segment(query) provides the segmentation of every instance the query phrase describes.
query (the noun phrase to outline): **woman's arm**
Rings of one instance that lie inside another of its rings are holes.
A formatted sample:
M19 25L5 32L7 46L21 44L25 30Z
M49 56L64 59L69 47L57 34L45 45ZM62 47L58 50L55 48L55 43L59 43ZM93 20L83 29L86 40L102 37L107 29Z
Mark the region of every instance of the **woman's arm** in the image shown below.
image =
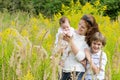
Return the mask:
M74 55L76 55L79 51L78 47L76 46L73 40L73 37L71 37L66 35L62 38L65 40L70 44L72 50Z
M84 51L80 50L76 45L74 42L74 39L73 38L68 36L64 36L64 40L68 41L69 45L70 44L72 52L75 56L78 61L83 61L81 60L85 59L85 55Z
M73 52L74 56L75 54L76 56L79 51L78 47L76 46L72 38L69 43Z

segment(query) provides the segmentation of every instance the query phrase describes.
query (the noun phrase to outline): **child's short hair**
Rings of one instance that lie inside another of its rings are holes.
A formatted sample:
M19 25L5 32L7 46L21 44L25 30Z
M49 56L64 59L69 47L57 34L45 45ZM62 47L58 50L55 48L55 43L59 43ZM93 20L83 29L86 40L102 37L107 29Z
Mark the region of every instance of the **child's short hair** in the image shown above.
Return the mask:
M59 23L60 25L64 23L66 22L64 21L68 21L70 23L69 19L66 17L64 16L59 19Z
M95 32L91 38L90 37L90 42L89 47L91 45L92 41L97 41L95 40L102 42L102 45L105 46L106 44L106 39L100 32L96 32L96 34Z

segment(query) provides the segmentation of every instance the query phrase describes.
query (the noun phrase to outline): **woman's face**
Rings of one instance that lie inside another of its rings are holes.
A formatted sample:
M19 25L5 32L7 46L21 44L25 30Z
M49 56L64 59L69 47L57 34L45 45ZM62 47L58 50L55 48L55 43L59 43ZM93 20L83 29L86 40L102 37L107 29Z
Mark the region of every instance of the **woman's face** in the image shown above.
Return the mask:
M81 35L85 35L87 31L87 27L85 21L84 20L80 20L79 24L78 25L78 33Z

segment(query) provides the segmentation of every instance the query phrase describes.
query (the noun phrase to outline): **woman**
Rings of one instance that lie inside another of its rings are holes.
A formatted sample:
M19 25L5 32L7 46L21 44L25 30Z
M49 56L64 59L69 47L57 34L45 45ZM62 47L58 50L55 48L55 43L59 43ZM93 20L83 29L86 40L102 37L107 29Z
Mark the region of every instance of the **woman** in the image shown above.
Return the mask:
M71 47L71 51L70 51L68 56L68 53L63 53L63 56L61 56L65 58L63 58L64 60L63 59L64 63L64 64L62 68L63 72L62 71L62 76L61 80L72 80L73 78L77 78L77 80L81 80L83 75L85 71L84 65L83 65L81 61L85 59L85 56L84 49L88 47L88 44L87 46L86 42L89 43L87 40L89 39L92 34L94 34L94 33L99 31L98 26L96 22L94 17L91 15L84 15L81 19L78 25L78 30L75 31L73 37L70 37L67 35L64 36L64 39L69 42L69 43ZM68 51L63 51L66 52Z

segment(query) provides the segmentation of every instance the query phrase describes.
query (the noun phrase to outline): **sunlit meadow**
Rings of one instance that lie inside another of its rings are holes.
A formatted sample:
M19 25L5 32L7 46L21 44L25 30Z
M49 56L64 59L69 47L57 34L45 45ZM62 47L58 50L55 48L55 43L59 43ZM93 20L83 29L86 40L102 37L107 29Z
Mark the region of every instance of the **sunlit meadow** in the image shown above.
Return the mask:
M120 15L117 20L111 21L109 16L103 16L103 11L107 9L107 6L101 6L99 2L100 1L96 1L93 7L90 3L86 3L86 4L87 5L83 6L78 2L74 3L72 2L70 3L70 7L63 5L62 6L62 11L59 13L54 15L51 19L47 18L41 14L40 14L36 17L33 16L23 12L18 12L11 15L8 12L0 13L0 80L57 80L58 78L58 72L60 71L60 67L58 65L59 60L59 56L56 56L55 60L50 60L50 56L54 51L54 47L55 35L57 32L58 27L59 29L59 18L62 16L61 13L68 17L70 20L72 28L73 26L76 30L77 29L80 18L85 14L93 14L96 19L99 26L100 30L105 36L107 40L107 44L104 48L105 53L106 52L108 60L106 68L106 80L119 80L120 78L120 27Z

